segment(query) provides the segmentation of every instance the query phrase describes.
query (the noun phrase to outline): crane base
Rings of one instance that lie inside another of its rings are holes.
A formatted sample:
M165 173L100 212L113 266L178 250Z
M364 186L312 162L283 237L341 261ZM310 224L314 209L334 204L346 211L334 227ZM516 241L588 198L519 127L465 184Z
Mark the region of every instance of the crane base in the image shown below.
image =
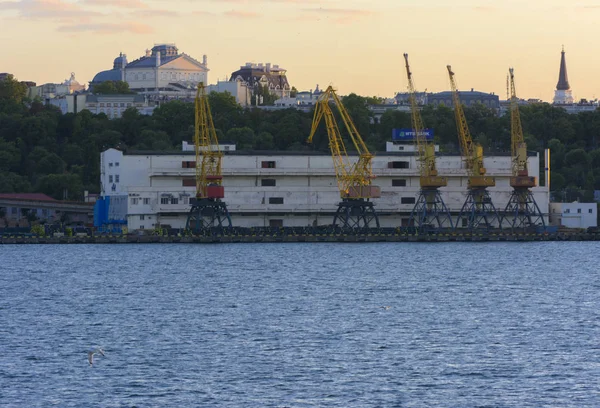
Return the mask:
M456 229L464 228L470 230L500 228L502 227L501 219L492 201L488 191L484 188L472 188L468 190L467 197L459 214L459 216L455 224Z
M186 223L186 229L192 231L192 233L199 233L204 230L218 228L231 228L232 225L230 216L226 204L218 199L200 198L198 199L190 199L192 205Z
M356 230L368 228L379 228L380 226L378 216L374 209L374 205L372 202L361 199L343 199L343 201L338 204L338 208L335 214L333 222L333 226L338 228Z
M411 213L409 221L409 225L416 228L419 233L429 233L438 231L444 229L453 229L453 223L450 213L441 196L440 192L437 188L431 189L427 189L421 188L419 196Z
M537 227L545 227L545 223L543 215L531 191L527 188L514 188L503 214L503 224L513 229L537 229Z

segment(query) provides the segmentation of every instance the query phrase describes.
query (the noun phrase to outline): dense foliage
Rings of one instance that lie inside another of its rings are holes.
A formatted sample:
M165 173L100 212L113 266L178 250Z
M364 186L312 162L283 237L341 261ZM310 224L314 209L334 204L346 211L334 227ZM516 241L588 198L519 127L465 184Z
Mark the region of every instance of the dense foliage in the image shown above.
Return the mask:
M134 109L127 110L120 119L110 120L103 114L94 115L85 110L77 114L62 115L56 108L25 99L25 87L11 77L0 83L0 193L15 192L42 192L57 198L81 199L83 190L99 192L99 153L111 147L145 150L179 150L182 141L192 141L194 132L194 104L177 101L164 103L150 116L141 115ZM600 134L600 111L571 114L547 104L537 104L521 107L521 115L529 150L542 152L545 147L552 150L552 190L561 194L556 199L592 201L593 190L600 190L600 150L597 145ZM230 94L213 93L208 97L220 141L235 142L240 150L328 150L327 135L322 127L316 136L312 147L304 143L311 129L312 114L293 109L277 110L243 109ZM342 99L362 136L373 151L383 151L394 127L410 127L410 114L397 111L387 111L376 121L367 106L367 98L351 94ZM510 149L510 118L506 115L499 117L492 111L482 106L464 109L473 135L485 148L486 153L508 153ZM435 130L436 141L444 152L457 152L457 138L453 112L450 108L429 106L422 109L425 125Z

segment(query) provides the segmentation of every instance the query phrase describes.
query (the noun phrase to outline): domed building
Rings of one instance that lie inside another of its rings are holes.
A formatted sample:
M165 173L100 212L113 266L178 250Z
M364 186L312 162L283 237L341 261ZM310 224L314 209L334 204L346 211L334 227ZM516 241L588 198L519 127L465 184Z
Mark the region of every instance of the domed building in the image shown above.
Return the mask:
M157 44L150 50L146 50L146 55L131 62L127 61L126 55L121 53L114 61L112 70L99 72L90 83L91 89L96 84L106 81L124 81L128 83L131 90L135 92L153 97L163 96L168 97L194 97L199 81L207 84L207 58L205 54L201 63L185 53L180 53L175 44Z
M100 72L94 76L93 80L90 83L90 88L93 88L94 85L107 81L125 81L125 68L127 64L127 57L124 53L120 53L119 57L115 58L113 65L113 69Z

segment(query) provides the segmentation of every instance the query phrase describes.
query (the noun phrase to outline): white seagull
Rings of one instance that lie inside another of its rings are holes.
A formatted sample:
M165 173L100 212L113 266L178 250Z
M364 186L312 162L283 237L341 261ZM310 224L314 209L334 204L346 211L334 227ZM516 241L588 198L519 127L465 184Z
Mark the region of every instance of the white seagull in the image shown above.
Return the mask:
M94 353L95 354L99 354L103 356L104 356L104 352L101 348L97 348L97 349L88 352L88 360L91 367L93 364Z

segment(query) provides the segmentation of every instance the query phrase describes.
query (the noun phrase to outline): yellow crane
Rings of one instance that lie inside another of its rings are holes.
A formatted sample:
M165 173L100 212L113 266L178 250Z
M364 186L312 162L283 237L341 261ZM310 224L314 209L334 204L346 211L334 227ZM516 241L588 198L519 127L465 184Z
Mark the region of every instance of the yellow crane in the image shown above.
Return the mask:
M545 221L530 189L537 185L537 181L535 177L529 176L527 153L527 149L522 128L514 79L514 69L509 67L510 99L511 127L511 140L512 174L510 181L513 191L504 212L504 222L514 229L523 228L534 228L538 226L545 227Z
M447 178L438 175L436 164L435 149L434 143L427 140L423 123L416 97L416 92L407 54L404 53L405 64L408 81L409 97L411 108L411 119L418 158L420 178L420 189L419 196L411 213L409 224L421 232L431 232L445 228L453 227L450 213L441 196L439 188L447 185Z
M467 197L455 225L458 229L460 223L469 229L501 227L501 220L488 192L487 188L495 186L495 178L486 175L486 169L484 165L483 147L478 143L474 142L471 136L462 105L453 72L449 64L447 68L450 80L458 136L461 153L468 173Z
M205 87L203 83L199 83L195 100L195 127L194 140L195 150L196 190L195 197L190 199L191 207L186 224L186 228L196 233L212 228L218 228L231 227L231 219L226 204L222 200L224 196L224 188L222 184L222 171L221 166L223 155L219 148L219 144L209 105Z
M380 188L371 184L374 177L372 171L372 160L374 156L369 151L352 120L332 86L329 86L319 97L316 105L310 134L307 143L311 143L320 123L324 119L335 170L338 187L342 201L338 204L338 208L334 217L333 226L348 229L379 227L379 220L373 204L369 199L381 197ZM355 162L351 162L346 149L342 136L331 107L332 104L336 105L346 131L356 150L359 159Z

